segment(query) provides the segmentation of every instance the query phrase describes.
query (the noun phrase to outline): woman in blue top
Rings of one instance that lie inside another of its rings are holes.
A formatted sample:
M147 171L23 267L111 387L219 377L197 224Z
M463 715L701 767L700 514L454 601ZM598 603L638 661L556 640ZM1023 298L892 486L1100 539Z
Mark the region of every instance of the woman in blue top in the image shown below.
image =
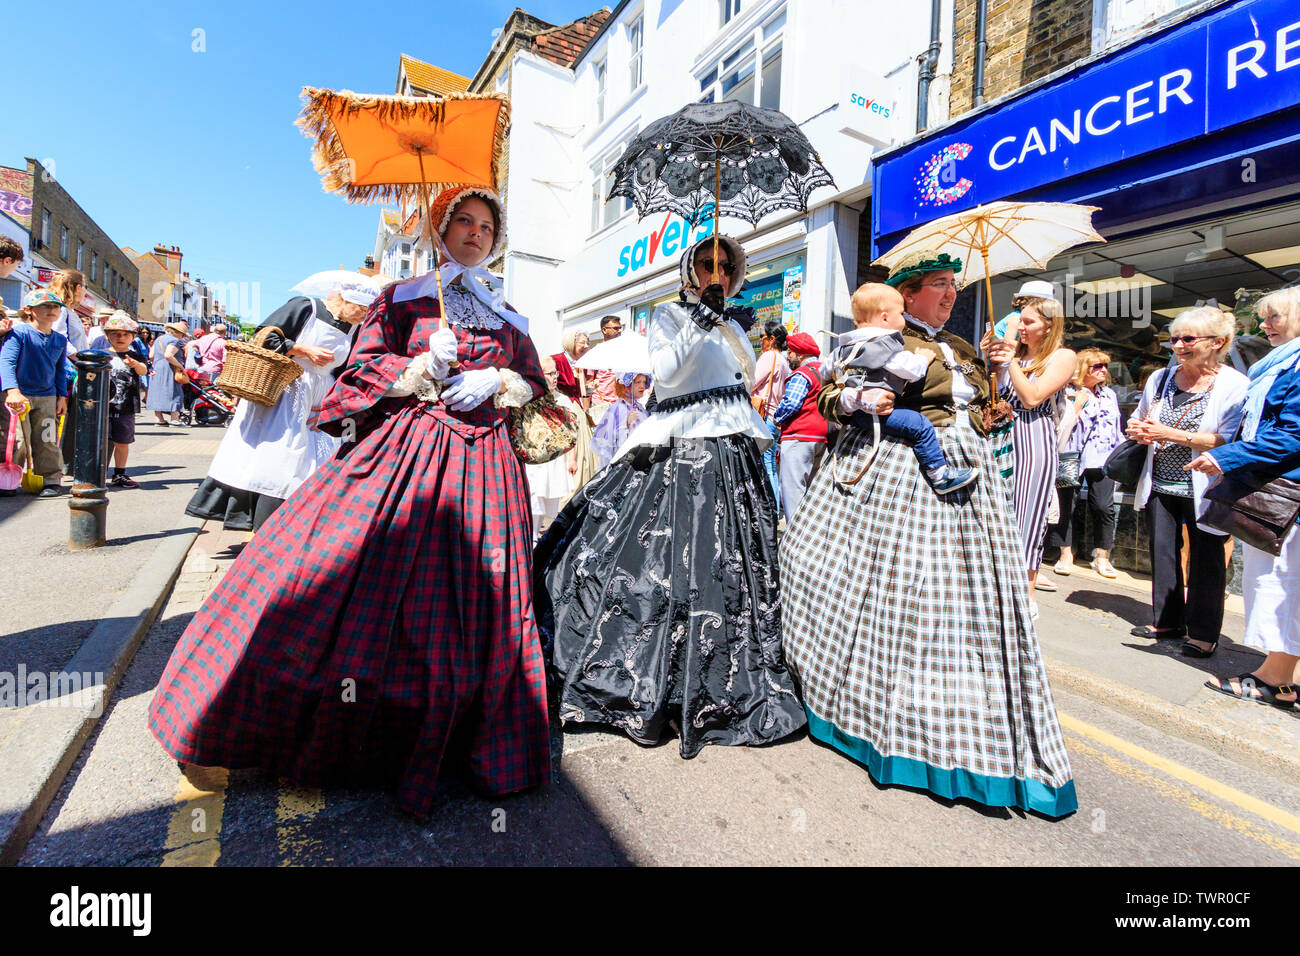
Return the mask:
M1280 477L1300 481L1300 288L1291 287L1269 294L1256 305L1262 328L1274 350L1252 366L1242 425L1238 439L1200 455L1186 467L1209 476L1246 472L1270 479ZM1258 669L1222 682L1213 677L1205 686L1230 696L1259 701L1286 709L1295 707L1300 676L1300 532L1293 527L1277 557L1243 542L1243 591L1247 619L1245 643L1268 653Z

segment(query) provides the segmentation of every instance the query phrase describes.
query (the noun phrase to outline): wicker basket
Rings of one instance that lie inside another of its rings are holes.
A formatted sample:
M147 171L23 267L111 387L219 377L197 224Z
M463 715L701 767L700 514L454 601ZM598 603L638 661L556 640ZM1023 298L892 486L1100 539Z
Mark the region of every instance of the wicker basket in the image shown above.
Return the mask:
M261 328L249 343L230 341L226 343L226 360L216 386L232 395L266 407L274 406L287 386L303 373L301 366L290 357L262 347L263 343L272 330L282 335L283 331L275 326Z

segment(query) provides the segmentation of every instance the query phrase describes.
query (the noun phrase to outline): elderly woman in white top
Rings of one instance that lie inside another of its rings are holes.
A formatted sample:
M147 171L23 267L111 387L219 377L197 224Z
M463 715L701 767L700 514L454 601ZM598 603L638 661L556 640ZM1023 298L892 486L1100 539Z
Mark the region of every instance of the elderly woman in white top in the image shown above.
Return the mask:
M1204 498L1209 476L1186 469L1196 456L1232 440L1241 418L1248 385L1248 378L1222 362L1234 337L1234 323L1217 308L1201 307L1181 312L1170 326L1170 341L1178 366L1158 371L1147 380L1143 395L1128 426L1127 436L1151 447L1134 495L1134 507L1148 512L1152 585L1153 624L1132 629L1135 636L1166 639L1187 638L1181 649L1187 656L1205 658L1215 653L1222 623L1227 571L1226 536L1197 522L1207 508ZM1183 576L1181 536L1186 527L1190 550L1186 583Z
M617 726L639 743L655 744L669 726L678 731L682 757L694 757L705 744L746 745L770 743L799 729L807 722L782 655L775 502L760 456L772 437L749 400L754 374L754 353L732 309L724 309L724 294L734 296L743 282L745 257L738 241L704 239L682 254L680 301L658 306L650 322L648 348L658 406L626 439L612 461L572 498L537 545L534 566L534 604L556 682L560 720Z

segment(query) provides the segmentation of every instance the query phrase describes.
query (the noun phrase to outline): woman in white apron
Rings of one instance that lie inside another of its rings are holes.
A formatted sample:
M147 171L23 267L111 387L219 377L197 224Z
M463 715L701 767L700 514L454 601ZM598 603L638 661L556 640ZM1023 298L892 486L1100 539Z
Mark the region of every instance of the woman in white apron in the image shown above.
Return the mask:
M185 510L190 516L221 520L225 529L256 530L323 463L334 456L342 441L315 429L314 414L350 352L355 330L379 292L378 286L368 281L348 283L325 299L294 297L266 320L260 328L277 327L283 334L270 333L264 347L289 355L305 372L288 385L272 408L241 400L229 430L210 465L208 473Z

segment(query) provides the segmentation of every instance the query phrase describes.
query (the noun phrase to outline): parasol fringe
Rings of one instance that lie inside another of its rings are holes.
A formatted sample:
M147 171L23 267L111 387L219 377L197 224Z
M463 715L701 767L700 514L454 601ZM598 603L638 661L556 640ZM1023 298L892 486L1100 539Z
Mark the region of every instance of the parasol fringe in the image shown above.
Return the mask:
M500 168L509 121L509 101L498 94L450 93L437 97L413 97L373 94L358 94L348 90L337 91L304 86L301 95L306 101L295 125L315 141L312 156L313 166L321 174L323 189L328 192L343 193L349 203L394 203L417 198L418 184L393 184L354 186L351 181L352 166L336 133L333 120L335 116L367 110L373 111L382 122L422 122L434 126L442 122L446 102L452 100L488 100L501 102L492 145L493 189L499 192ZM453 184L430 183L435 192Z

